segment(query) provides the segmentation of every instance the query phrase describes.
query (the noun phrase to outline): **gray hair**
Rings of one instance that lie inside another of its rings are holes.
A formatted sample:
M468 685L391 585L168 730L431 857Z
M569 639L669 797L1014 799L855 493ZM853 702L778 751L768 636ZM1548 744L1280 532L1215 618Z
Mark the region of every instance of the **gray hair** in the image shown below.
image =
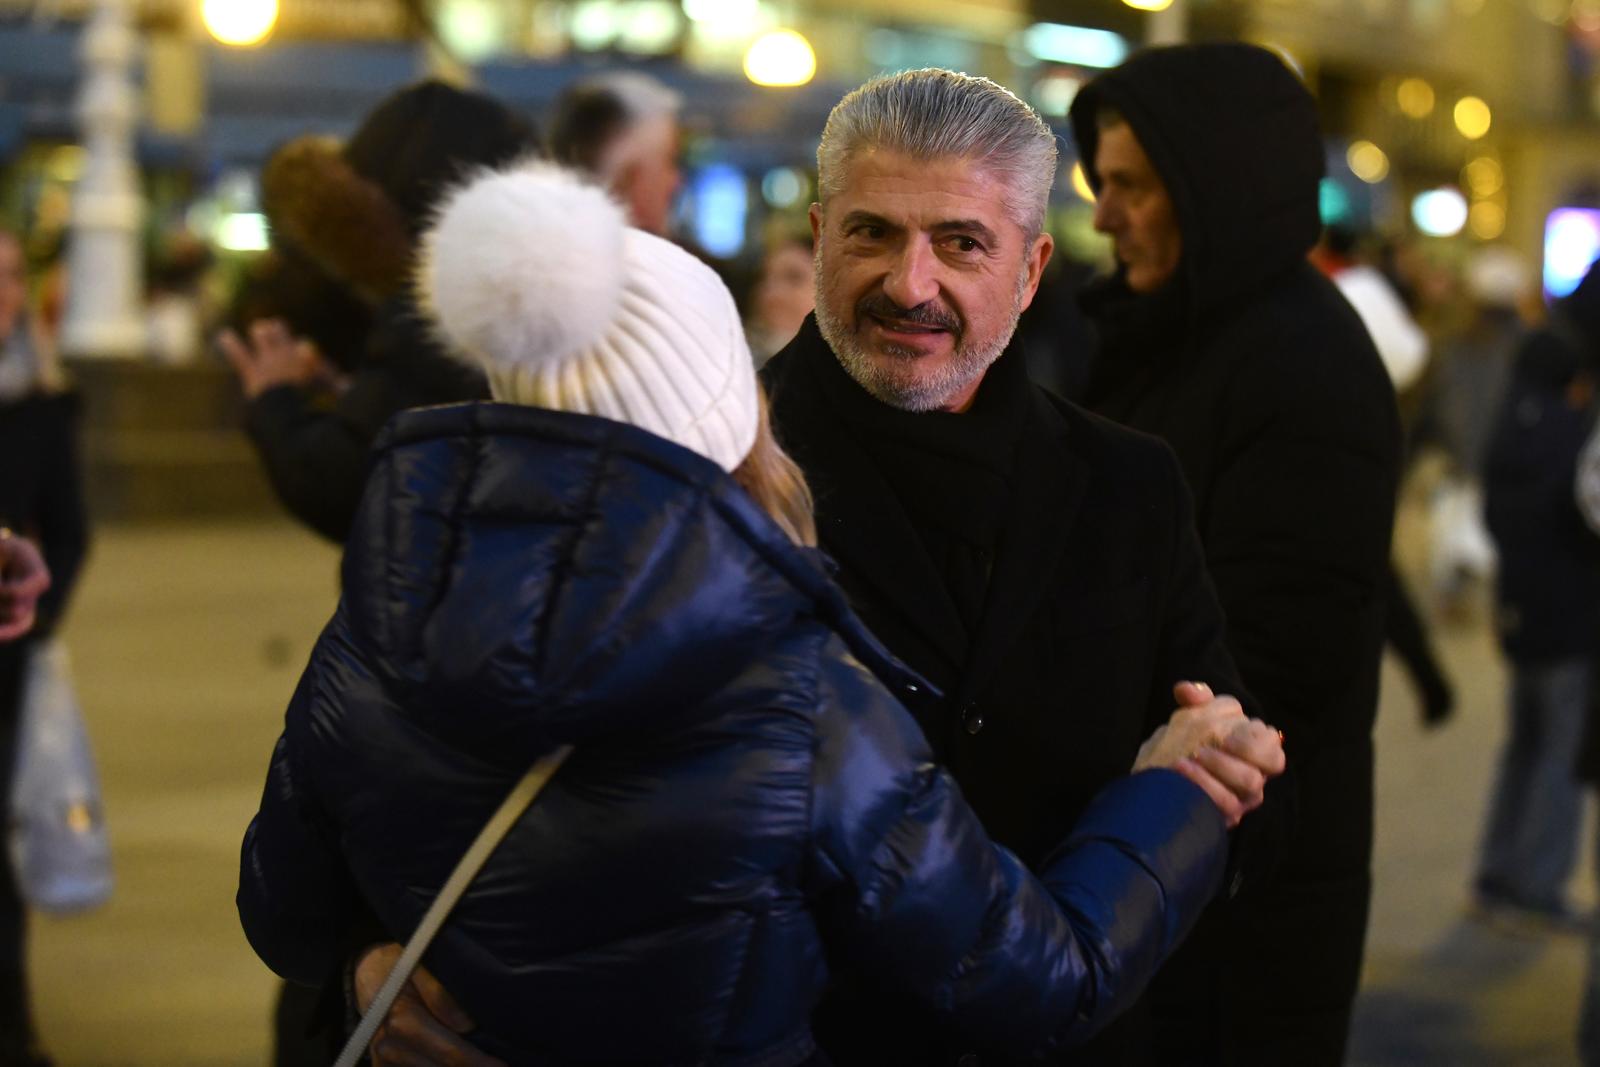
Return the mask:
M1049 194L1058 165L1055 135L1034 110L1007 89L990 80L932 67L875 78L845 96L829 115L818 150L819 190L822 203L839 192L850 157L862 148L874 147L900 152L919 160L954 158L970 160L1004 176L1009 189L1007 211L1031 239L1043 231Z

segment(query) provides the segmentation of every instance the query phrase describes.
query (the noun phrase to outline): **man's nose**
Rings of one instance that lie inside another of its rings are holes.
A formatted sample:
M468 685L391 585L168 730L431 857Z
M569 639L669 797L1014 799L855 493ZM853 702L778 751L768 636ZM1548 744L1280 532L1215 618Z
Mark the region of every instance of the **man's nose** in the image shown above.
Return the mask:
M1120 214L1116 209L1111 198L1102 190L1100 196L1095 200L1092 220L1093 230L1102 233L1113 233L1119 224Z
M902 308L917 307L935 298L939 291L938 276L938 261L930 244L917 240L909 240L898 251L883 284L884 293Z

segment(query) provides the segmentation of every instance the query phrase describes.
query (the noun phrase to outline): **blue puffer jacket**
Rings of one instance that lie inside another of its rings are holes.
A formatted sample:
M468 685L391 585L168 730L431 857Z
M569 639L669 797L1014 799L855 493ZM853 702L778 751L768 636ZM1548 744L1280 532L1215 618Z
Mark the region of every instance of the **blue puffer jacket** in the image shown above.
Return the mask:
M797 1064L813 1054L808 1016L833 967L850 966L925 998L983 1042L1024 1051L1083 1038L1129 1003L1218 887L1226 851L1222 820L1201 791L1171 771L1142 772L1109 787L1037 878L988 838L901 704L925 696L923 683L887 655L858 622L811 552L795 547L721 469L674 444L611 421L496 404L474 404L402 414L382 438L344 561L343 596L292 699L258 814L244 840L238 903L245 931L260 957L286 978L318 982L337 965L359 916L371 910L392 938L405 939L482 823L537 755L563 741L578 751L488 862L425 960L478 1024L475 1042L514 1063Z

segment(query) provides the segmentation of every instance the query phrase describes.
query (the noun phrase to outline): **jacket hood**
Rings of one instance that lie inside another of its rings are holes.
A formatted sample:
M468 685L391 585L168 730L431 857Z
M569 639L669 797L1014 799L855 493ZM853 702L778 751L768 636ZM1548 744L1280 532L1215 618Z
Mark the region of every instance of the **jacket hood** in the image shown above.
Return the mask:
M1304 259L1320 235L1319 184L1325 169L1315 99L1275 53L1255 46L1233 43L1188 45L1147 50L1089 83L1074 100L1069 117L1086 173L1097 193L1099 184L1092 165L1098 139L1097 114L1110 106L1124 117L1172 196L1183 239L1180 269L1192 309L1202 313L1257 289L1262 283Z
M521 761L552 744L627 731L693 709L802 615L845 620L850 612L812 551L796 547L717 465L671 442L611 420L506 404L476 403L406 412L393 420L376 447L368 482L346 549L341 609L347 632L394 706L420 728L470 751Z

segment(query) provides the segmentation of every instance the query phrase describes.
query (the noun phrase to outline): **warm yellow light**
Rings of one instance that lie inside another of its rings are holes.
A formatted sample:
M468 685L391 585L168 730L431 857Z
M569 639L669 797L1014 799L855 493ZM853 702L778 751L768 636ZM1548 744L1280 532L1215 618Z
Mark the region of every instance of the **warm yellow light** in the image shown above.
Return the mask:
M793 30L780 29L763 34L752 43L746 53L744 61L744 71L749 80L758 85L769 86L796 86L808 83L814 76L816 69L815 53L806 38Z
M1431 114L1435 106L1435 93L1431 85L1422 78L1410 77L1401 81L1397 89L1397 103L1401 111L1409 117L1421 119Z
M1081 163L1074 163L1071 173L1071 181L1072 187L1076 194L1084 200L1093 203L1096 198Z
M1138 10L1150 12L1157 12L1165 10L1172 5L1173 0L1123 0L1126 6Z
M1489 130L1492 122L1492 114L1488 105L1480 98L1468 96L1462 98L1456 103L1453 114L1456 127L1463 136L1470 140L1482 138Z
M1485 200L1473 204L1469 212L1469 227L1473 235L1483 240L1492 240L1501 236L1505 228L1505 209L1495 202Z
M203 0L202 17L207 30L221 43L237 46L247 46L259 43L270 34L276 23L279 13L279 0Z
M1353 174L1362 181L1372 184L1382 181L1388 174L1390 164L1388 158L1381 148L1369 141L1362 140L1352 143L1347 151L1346 161Z
M1474 159L1467 164L1462 173L1464 182L1476 197L1489 197L1499 191L1504 183L1503 169L1496 160L1486 155Z

